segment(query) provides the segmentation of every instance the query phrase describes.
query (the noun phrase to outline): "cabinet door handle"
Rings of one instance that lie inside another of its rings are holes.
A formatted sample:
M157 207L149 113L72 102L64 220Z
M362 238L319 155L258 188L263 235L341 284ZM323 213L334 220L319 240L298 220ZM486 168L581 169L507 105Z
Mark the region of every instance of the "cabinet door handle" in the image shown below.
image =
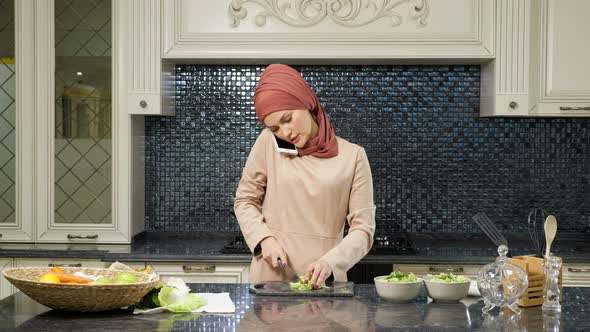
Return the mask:
M215 272L217 266L213 265L183 265L182 268L185 273L198 272Z
M580 107L576 107L560 106L560 110L563 111L590 111L590 106Z
M68 234L67 237L69 239L96 239L98 238L98 234L86 235L78 235Z
M579 273L586 272L590 272L590 269L576 268L568 268L568 271L571 272Z
M464 271L463 267L429 267L429 271L432 272L437 272L456 273L460 273L464 272Z
M63 267L82 267L82 265L81 263L65 264L57 264L51 263L47 265L50 267L56 267L54 266Z

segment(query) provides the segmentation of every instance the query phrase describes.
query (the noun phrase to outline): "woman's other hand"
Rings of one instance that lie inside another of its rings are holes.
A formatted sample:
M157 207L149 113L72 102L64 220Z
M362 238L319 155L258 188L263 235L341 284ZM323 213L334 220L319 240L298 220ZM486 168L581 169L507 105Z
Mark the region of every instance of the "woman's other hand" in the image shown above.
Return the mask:
M286 253L283 248L274 237L270 236L261 241L260 245L263 258L276 269L280 267L284 268L288 265L287 257ZM278 261L280 257L280 262Z
M308 266L307 271L305 275L305 280L311 283L313 289L317 289L332 273L331 267L325 261L319 260L312 263Z

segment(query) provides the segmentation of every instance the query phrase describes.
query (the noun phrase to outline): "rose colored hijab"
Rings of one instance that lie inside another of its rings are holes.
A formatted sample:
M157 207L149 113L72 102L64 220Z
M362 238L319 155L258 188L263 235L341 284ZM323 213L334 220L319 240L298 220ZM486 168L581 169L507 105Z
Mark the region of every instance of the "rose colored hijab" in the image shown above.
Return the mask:
M280 64L271 64L266 68L261 76L254 95L254 104L258 118L262 122L267 115L273 112L287 110L301 110L305 109L309 110L315 119L318 125L318 135L314 138L308 141L304 148L298 148L298 152L299 156L311 155L320 158L330 158L338 155L338 147L334 130L326 114L320 104L318 97L299 73L289 66Z

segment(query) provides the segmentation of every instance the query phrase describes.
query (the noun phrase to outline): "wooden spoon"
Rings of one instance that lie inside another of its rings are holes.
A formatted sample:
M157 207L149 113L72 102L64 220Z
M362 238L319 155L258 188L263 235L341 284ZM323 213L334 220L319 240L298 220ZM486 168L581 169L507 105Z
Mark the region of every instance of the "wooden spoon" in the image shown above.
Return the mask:
M544 229L546 242L546 246L545 257L548 257L550 254L550 248L553 241L556 235L557 229L557 221L554 215L549 215L546 220L544 224Z

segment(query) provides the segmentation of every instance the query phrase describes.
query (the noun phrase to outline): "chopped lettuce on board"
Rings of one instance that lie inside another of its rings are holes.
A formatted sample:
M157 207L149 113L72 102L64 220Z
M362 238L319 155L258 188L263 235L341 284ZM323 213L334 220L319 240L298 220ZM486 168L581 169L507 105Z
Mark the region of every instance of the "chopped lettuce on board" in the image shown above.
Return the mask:
M390 273L390 275L386 277L386 281L389 282L395 283L402 282L416 282L417 280L416 276L412 273L404 273L399 271L395 271Z
M291 290L302 291L309 291L313 290L310 282L306 283L302 282L304 281L304 277L301 276L299 281L295 282L289 282ZM319 289L325 288L325 284L321 284L318 288Z
M463 276L459 275L455 275L451 273L440 273L439 275L435 276L433 276L430 280L434 281L451 283L456 282L465 282L468 280Z

